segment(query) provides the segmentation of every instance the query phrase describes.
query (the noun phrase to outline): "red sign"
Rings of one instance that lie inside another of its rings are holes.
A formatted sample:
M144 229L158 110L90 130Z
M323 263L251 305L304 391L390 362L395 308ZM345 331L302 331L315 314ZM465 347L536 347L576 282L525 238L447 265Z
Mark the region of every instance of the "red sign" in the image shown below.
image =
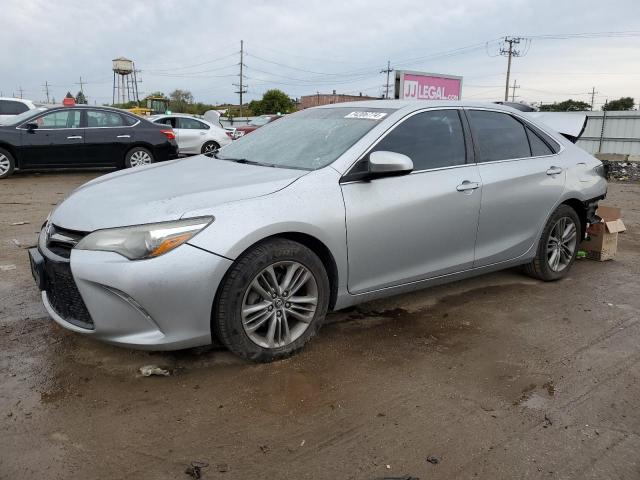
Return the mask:
M62 102L64 106L74 106L75 104L76 103L74 98L70 97L65 97Z

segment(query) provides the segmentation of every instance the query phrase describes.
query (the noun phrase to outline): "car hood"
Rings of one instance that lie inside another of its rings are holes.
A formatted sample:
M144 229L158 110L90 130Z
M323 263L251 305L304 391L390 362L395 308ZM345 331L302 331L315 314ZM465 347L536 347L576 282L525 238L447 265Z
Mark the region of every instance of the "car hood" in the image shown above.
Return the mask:
M186 212L214 207L221 204L266 195L285 187L307 172L302 170L296 170L257 166L220 160L201 155L184 160L178 160L125 170L99 177L78 188L55 209L51 217L51 222L63 228L80 231L91 231L99 229L174 220L181 218Z

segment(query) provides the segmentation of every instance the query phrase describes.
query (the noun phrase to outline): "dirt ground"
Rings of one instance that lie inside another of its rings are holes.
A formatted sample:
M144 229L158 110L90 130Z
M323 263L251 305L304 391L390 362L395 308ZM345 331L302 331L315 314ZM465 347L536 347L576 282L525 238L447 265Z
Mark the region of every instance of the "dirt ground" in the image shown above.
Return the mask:
M170 353L139 352L101 344L58 327L46 314L30 274L25 247L34 243L35 235L51 207L96 172L32 175L17 175L0 185L0 479L190 479L185 470L191 462L201 462L203 479L369 479L409 475L423 479L549 479L640 479L640 185L612 184L606 204L622 207L628 232L620 237L618 258L607 263L579 260L565 281L543 284L511 270L372 303L330 315L319 336L298 357L265 366L244 363L223 350L210 348ZM138 368L153 363L172 370L170 377L141 377Z

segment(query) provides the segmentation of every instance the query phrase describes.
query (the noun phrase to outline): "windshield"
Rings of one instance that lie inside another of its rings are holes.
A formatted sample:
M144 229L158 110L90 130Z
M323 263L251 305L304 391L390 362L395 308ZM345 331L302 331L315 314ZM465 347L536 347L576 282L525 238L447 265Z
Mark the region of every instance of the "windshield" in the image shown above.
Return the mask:
M305 110L285 117L269 124L237 140L220 150L217 158L255 163L278 167L311 170L319 169L332 163L349 148L388 115L394 109L344 107Z
M271 117L269 116L262 116L255 118L249 122L249 125L254 126L261 126L265 125L271 121Z
M0 124L7 125L18 125L22 123L30 118L36 116L47 109L44 107L39 107L34 109L29 110L18 115L13 116L2 121Z

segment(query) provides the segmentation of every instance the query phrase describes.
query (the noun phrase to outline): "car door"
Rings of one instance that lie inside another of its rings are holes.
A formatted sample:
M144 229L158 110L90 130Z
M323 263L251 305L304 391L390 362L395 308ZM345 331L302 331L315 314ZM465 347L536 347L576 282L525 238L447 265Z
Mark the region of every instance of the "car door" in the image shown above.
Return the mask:
M133 118L114 111L95 109L86 109L84 112L86 116L85 121L85 164L99 166L117 166L123 164L125 155L134 140L135 130L131 127L135 122Z
M536 241L542 227L561 195L564 188L566 173L558 154L559 146L541 132L537 133L522 120L506 112L475 109L466 109L476 150L479 171L483 186L482 201L477 237L475 266L480 267L510 260L525 255Z
M81 126L81 111L77 109L69 109L65 108L48 112L28 121L29 124L34 124L37 128L27 128L25 123L18 127L21 131L21 167L26 168L72 167L82 163L84 148L84 130Z
M385 135L370 151L390 151L405 154L415 163L413 172L406 175L356 181L349 181L354 175L347 174L341 183L346 212L346 222L348 249L348 288L351 293L360 293L430 278L471 268L474 260L474 247L482 188L477 165L466 161L472 153L458 109L443 109L418 112L404 119ZM367 170L366 156L352 168L352 172Z
M209 127L196 119L187 117L177 117L176 120L177 124L175 129L178 133L178 139L179 148L181 153L197 154L201 153L202 144L204 143L206 134Z

